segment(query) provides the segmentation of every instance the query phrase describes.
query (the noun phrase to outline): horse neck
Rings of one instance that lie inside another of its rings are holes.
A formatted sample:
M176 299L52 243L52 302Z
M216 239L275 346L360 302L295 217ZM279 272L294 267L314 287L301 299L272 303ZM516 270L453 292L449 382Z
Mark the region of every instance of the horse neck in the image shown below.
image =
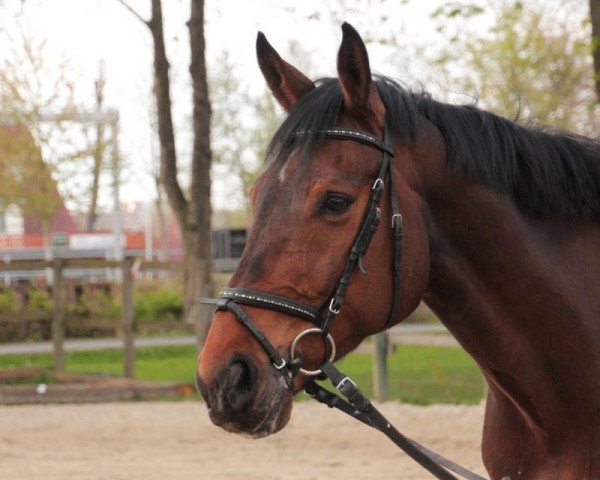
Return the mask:
M481 367L490 384L507 395L537 422L557 408L598 408L597 389L600 385L600 280L600 227L597 223L540 218L522 213L510 198L460 176L445 173L446 180L426 193L430 212L430 277L424 299ZM578 382L580 389L577 395L571 395L573 382ZM536 401L541 398L547 399L537 405Z

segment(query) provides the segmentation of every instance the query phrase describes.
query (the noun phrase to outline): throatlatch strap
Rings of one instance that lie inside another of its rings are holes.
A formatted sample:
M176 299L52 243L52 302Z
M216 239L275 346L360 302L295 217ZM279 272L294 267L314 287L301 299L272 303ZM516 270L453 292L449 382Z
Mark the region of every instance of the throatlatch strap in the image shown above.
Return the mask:
M389 167L390 185L390 201L392 217L391 218L392 242L392 269L393 281L392 304L389 316L385 324L384 329L389 328L394 322L399 314L400 304L401 271L402 269L402 247L404 235L403 222L403 218L401 214L398 201L397 187L391 162Z

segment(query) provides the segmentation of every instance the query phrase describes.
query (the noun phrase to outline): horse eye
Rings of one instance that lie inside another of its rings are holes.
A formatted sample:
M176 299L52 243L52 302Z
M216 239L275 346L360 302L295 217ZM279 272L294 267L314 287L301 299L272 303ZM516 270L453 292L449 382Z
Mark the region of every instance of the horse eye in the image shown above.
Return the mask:
M352 202L350 198L344 195L332 193L327 196L323 204L322 209L322 213L340 214L346 211Z

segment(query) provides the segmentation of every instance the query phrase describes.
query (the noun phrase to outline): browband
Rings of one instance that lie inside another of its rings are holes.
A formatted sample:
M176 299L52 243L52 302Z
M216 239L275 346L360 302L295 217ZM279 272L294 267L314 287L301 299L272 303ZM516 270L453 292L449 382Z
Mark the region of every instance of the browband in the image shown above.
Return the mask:
M394 153L393 147L386 142L381 140L375 136L365 132L355 131L342 128L329 128L331 129L319 130L318 133L326 135L329 138L345 140L344 139L357 141L364 144L374 146L387 153L393 157ZM295 137L301 137L313 134L312 130L301 130L295 132Z

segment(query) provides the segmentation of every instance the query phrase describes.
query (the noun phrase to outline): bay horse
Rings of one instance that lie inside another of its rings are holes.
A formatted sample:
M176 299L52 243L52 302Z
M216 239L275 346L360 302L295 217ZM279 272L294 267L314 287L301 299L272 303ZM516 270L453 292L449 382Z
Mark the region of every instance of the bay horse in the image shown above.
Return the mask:
M412 91L385 77L371 75L367 50L359 34L346 23L337 59L338 77L313 81L281 58L260 32L257 39L258 64L272 93L288 114L270 143L266 169L249 192L254 218L243 255L229 285L233 290L243 287L289 299L321 311L335 290L372 195L372 186L381 165L381 152L370 144L324 134L337 128L383 139L385 127L390 126L394 158L382 198L396 196L404 224L398 308L394 308L393 238L387 231L394 215L389 201L381 202L381 227L372 235L369 251L349 277L344 305L329 330L337 348L334 360L348 354L365 338L405 319L422 300L432 309L479 366L489 386L482 439L483 461L492 479L600 479L600 142L573 134L519 124L470 105L451 105L435 101L428 93ZM273 350L270 355L234 312L223 308L216 312L199 360L197 382L214 423L229 431L257 438L282 430L291 416L293 395L306 386L309 377L298 373L285 383L271 356L285 358L293 340L313 324L285 309L267 309L246 304L236 308L253 321ZM305 369L316 369L332 351L319 335L307 335L294 347Z

